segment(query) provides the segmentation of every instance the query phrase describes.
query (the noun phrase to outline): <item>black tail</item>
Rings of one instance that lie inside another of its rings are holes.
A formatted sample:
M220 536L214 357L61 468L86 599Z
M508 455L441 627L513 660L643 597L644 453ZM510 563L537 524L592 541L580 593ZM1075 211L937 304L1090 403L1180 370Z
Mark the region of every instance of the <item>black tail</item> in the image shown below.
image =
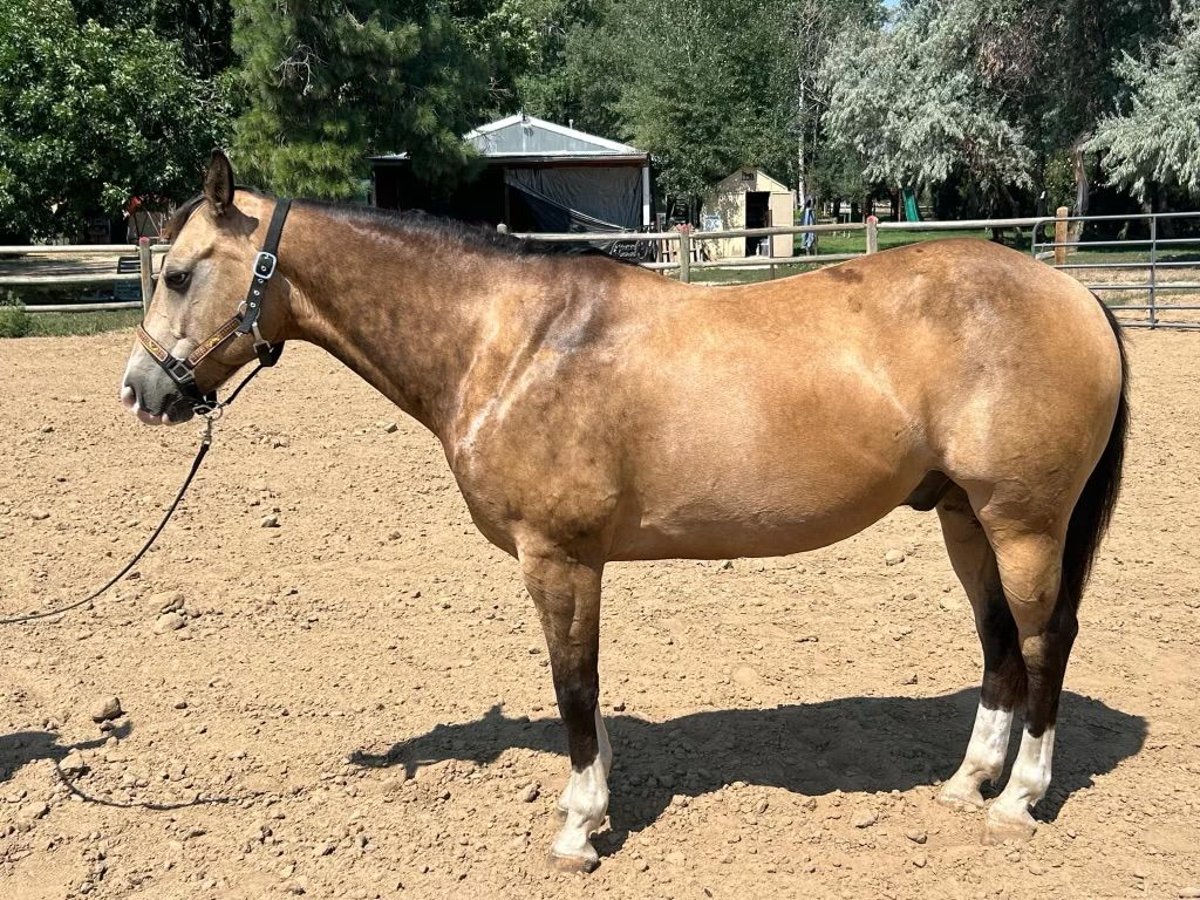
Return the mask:
M1071 515L1064 550L1061 595L1076 608L1079 603L1101 541L1107 529L1121 487L1122 471L1129 418L1128 399L1128 364L1121 327L1110 309L1097 296L1118 344L1122 373L1122 384L1117 412L1106 447L1089 478Z

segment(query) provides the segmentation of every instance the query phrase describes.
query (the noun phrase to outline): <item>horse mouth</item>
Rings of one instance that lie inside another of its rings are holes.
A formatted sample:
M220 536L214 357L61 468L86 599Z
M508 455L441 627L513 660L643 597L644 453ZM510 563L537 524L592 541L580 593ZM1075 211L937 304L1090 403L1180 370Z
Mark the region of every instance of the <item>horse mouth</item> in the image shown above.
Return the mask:
M141 407L137 394L131 386L125 384L120 395L120 402L125 409L134 414L143 424L158 426L178 425L188 421L194 417L194 411L190 402L182 397L171 398L166 401L165 407L161 412L155 413Z

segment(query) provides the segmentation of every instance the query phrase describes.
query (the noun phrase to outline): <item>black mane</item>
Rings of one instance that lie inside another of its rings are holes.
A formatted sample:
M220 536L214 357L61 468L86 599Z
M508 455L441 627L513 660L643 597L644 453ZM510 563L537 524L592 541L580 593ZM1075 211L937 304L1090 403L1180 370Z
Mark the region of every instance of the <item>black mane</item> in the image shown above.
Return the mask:
M472 248L512 256L599 256L625 262L582 242L552 242L513 236L486 225L479 225L445 217L432 215L419 210L398 211L362 205L315 200L302 200L304 205L321 209L345 219L371 221L400 231L417 232L435 237L451 239Z

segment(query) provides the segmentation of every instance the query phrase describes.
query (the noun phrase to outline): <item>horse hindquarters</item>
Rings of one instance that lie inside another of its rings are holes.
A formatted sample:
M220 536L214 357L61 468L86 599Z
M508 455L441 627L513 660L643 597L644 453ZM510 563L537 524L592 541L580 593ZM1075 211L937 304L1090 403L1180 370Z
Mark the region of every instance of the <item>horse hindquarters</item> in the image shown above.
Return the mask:
M972 597L978 621L981 605L989 611L979 631L985 647L985 692L977 725L999 750L1001 767L1009 717L985 715L989 642L1003 659L1000 692L1007 691L1014 705L1024 693L1025 719L1020 747L1009 781L988 812L985 840L997 842L1009 837L1028 838L1036 827L1029 810L1044 797L1050 780L1056 721L1066 665L1078 630L1077 611L1094 558L1109 521L1119 491L1128 420L1127 367L1119 326L1106 307L1104 311L1117 343L1121 379L1107 439L1072 508L1063 510L1060 497L1076 495L1067 485L1080 483L1068 464L1053 457L1033 460L1024 476L975 485L964 493L992 555L987 555L978 536L972 538L977 593L982 594L980 604ZM965 527L952 510L939 507L949 547L953 533ZM993 600L997 577L1010 616L1005 617ZM963 769L947 785L964 788ZM1015 643L1024 672L1019 676L1012 651ZM956 510L965 519L966 508Z

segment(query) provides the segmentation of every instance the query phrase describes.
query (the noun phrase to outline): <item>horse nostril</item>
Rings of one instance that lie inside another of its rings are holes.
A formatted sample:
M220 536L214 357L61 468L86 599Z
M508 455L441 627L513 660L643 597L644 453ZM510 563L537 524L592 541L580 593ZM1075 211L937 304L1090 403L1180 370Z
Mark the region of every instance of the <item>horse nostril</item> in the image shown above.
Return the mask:
M125 409L131 411L135 409L138 404L136 390L131 386L127 384L122 387L120 395L120 402Z

